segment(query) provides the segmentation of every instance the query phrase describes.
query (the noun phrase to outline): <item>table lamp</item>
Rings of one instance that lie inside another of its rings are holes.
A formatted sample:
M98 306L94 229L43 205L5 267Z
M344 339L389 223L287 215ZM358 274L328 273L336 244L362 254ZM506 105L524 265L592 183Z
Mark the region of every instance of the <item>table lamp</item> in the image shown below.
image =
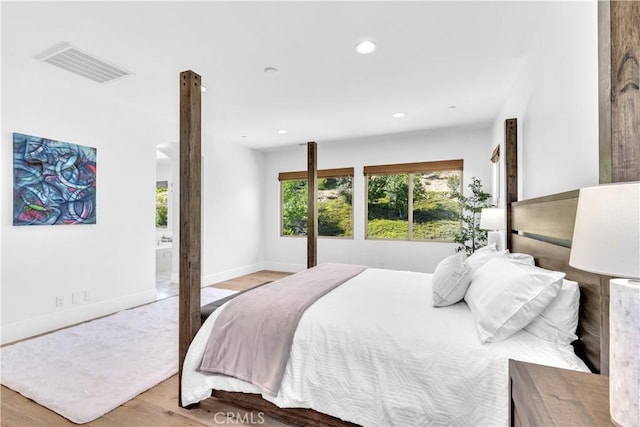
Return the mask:
M480 223L480 229L484 230L488 230L487 241L488 244L495 243L497 250L502 250L503 246L503 234L500 230L504 230L505 216L505 210L502 208L484 208L481 210Z
M610 280L610 365L609 369L610 381L610 415L613 422L620 426L638 426L640 415L639 402L640 372L640 282L636 279L640 278L640 182L609 184L580 189L569 265L579 269L599 274L617 277Z

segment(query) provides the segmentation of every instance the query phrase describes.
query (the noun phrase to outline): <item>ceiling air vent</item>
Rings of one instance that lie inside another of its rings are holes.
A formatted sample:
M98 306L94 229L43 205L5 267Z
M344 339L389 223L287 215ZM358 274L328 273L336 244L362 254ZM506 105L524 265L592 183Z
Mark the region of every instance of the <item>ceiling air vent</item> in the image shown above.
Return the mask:
M48 49L35 57L35 58L92 80L102 84L112 82L132 74L132 73L87 53L65 42Z

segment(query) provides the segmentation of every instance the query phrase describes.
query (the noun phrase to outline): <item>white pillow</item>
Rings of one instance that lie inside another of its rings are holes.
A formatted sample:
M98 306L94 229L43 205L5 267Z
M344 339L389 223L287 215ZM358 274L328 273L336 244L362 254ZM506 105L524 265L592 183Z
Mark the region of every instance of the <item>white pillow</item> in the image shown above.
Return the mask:
M447 257L440 262L436 268L432 277L433 305L436 307L452 305L463 299L471 280L470 275L470 269L464 263L465 255L461 252Z
M497 251L495 242L489 245L481 248L477 250L468 257L465 262L465 265L470 268L472 274L489 260L494 257L499 256L505 256L508 252L507 250L503 251Z
M509 253L509 251L507 251L507 252L504 256L513 261L520 262L522 262L530 265L533 266L535 265L535 261L533 256L528 254L520 253Z
M542 313L524 328L529 332L543 339L562 345L569 345L578 338L576 334L579 317L579 308L580 292L578 283L574 281L570 281L565 279L557 296Z
M507 338L523 328L539 315L551 302L558 295L565 273L551 271L519 262L514 262L504 257L495 257L488 261L476 272L466 294L465 299L469 306L473 315L481 342L497 342Z

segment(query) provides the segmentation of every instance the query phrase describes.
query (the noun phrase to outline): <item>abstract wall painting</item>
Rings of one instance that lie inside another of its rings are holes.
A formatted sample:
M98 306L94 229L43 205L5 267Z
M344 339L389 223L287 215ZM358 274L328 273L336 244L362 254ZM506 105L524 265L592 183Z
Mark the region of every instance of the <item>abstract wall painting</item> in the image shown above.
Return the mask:
M51 225L96 224L96 160L97 152L95 148L18 133L13 133L14 159L14 206L13 225Z

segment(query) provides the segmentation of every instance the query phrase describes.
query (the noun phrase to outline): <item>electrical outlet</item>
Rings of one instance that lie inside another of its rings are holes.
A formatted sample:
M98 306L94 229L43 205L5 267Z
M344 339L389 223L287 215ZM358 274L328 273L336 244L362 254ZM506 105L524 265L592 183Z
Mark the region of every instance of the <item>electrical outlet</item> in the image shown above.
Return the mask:
M64 304L64 297L62 296L56 296L56 307L62 307Z

